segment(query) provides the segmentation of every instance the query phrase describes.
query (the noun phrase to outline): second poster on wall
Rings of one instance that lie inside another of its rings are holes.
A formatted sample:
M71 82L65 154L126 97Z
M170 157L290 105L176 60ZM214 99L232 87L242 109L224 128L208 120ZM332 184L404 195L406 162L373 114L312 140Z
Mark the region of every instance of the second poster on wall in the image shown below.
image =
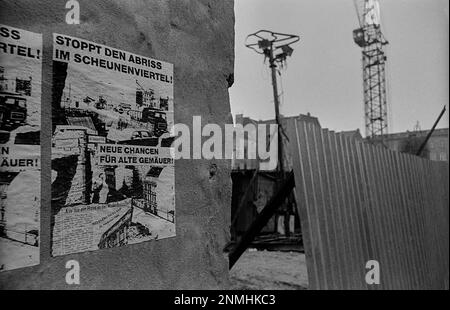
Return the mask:
M56 256L119 246L175 236L175 213L173 139L174 110L173 103L173 68L171 64L67 35L54 34L53 62L52 135L52 255Z

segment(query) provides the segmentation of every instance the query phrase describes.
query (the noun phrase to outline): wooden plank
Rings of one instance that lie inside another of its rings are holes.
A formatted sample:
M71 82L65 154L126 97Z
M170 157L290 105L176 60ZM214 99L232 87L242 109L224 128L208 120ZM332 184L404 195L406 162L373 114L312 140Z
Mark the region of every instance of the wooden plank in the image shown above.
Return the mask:
M344 172L347 200L347 208L349 212L352 231L351 235L352 239L350 241L355 244L355 249L354 256L358 278L357 276L355 284L358 289L362 289L366 287L365 276L365 266L367 261L364 260L363 247L362 243L360 225L356 210L358 207L356 203L356 196L355 192L357 188L354 181L355 175L351 154L349 143L349 139L344 136L345 135L340 134L344 159Z
M361 218L362 218L365 235L365 242L367 246L367 254L366 261L373 259L374 255L374 247L376 246L374 238L372 222L369 218L370 214L370 198L368 193L369 187L367 172L367 169L365 165L364 148L364 143L360 143L356 145L356 153L358 164L357 174L359 178L358 180L359 188L359 192L361 199L360 204ZM367 289L372 289L375 287L372 285L367 285Z
M426 181L427 201L428 210L427 213L429 226L428 224L429 233L428 236L429 250L431 255L430 260L432 272L432 289L439 289L439 283L438 285L439 278L436 273L439 269L438 244L435 227L436 227L436 221L438 220L436 217L434 208L429 207L433 205L435 193L433 189L435 185L432 176L433 174L431 162L426 161L425 166L426 166L425 171L427 182Z
M341 261L338 252L338 247L336 237L337 232L335 219L334 218L334 210L332 204L333 201L331 192L329 167L330 161L330 153L328 143L328 130L322 130L319 126L314 126L314 134L316 149L316 156L318 163L320 181L321 185L323 215L326 227L328 249L328 253L324 253L326 263L330 268L329 272L331 277L330 289L337 289L342 288L343 280L342 278L341 267L344 261Z
M381 274L381 288L386 289L392 289L394 280L393 275L394 271L391 264L390 250L389 237L390 233L386 224L387 222L387 217L385 213L386 206L384 197L385 195L383 191L383 181L381 172L383 168L380 165L379 158L378 158L380 150L378 147L370 147L371 155L372 172L374 179L374 186L372 189L375 195L376 203L374 210L375 215L378 220L377 224L378 228L378 237L381 241L382 247L379 258L380 268L384 270Z
M402 205L404 209L404 218L403 225L405 226L408 237L407 242L407 247L409 251L410 263L408 271L412 276L413 282L413 289L420 289L420 280L417 273L417 256L415 242L416 235L415 237L416 228L411 226L412 221L411 206L412 201L411 197L412 195L410 187L408 183L409 172L406 165L407 158L411 155L405 154L401 154L399 163L400 165L400 176L402 183L402 191L404 200L404 204Z
M308 167L304 167L306 153L306 149L303 147L305 136L303 127L305 124L297 121L296 119L293 119L288 122L290 138L289 139L292 144L292 157L294 169L293 169L296 181L296 185L297 207L301 223L304 247L307 267L309 287L311 289L317 289L319 286L319 276L318 259L316 256L316 251L313 251L313 245L316 241L316 237L309 210L310 197L309 199L310 192L307 191L307 183L309 183L305 171Z
M304 130L304 149L306 150L304 166L308 168L304 171L307 176L307 190L310 194L310 203L308 204L308 208L311 220L311 226L316 237L317 242L313 243L313 250L316 255L319 268L318 269L319 279L318 283L319 285L318 289L328 289L332 285L329 272L330 272L329 266L327 266L326 258L328 254L327 231L326 222L323 213L323 207L320 183L320 176L318 169L315 145L314 136L314 129L312 123L305 123Z
M396 246L395 245L395 228L392 209L391 195L392 195L388 186L389 182L388 169L389 165L385 147L384 148L379 147L377 151L376 161L379 168L379 172L380 184L383 206L381 209L383 218L384 228L387 234L388 247L386 250L388 258L388 265L391 278L390 288L395 289L400 287L399 278L401 277L400 270L400 264Z
M443 272L443 267L442 263L445 258L444 247L441 241L443 236L440 234L441 212L439 212L439 208L432 208L433 216L434 220L433 223L433 227L434 237L433 241L435 245L435 269L436 273L439 271ZM432 177L431 184L431 190L433 194L431 198L432 202L431 203L433 207L439 204L439 193L438 189L439 187L438 180L435 176L439 174L437 166L431 166L431 162L429 169ZM437 277L435 281L437 284L437 288L442 287L441 277Z
M405 275L407 275L407 265L405 243L405 234L404 229L402 225L403 221L402 222L403 217L399 205L401 203L401 199L399 189L399 181L398 176L395 175L396 161L395 162L394 152L390 151L387 151L388 173L388 186L390 190L390 201L391 205L392 217L394 222L395 230L395 235L394 233L395 240L396 254L398 257L399 264L400 264L398 268L400 273L398 287L400 289L407 287L407 282L405 279Z
M368 229L365 225L367 224L367 219L364 218L363 213L363 208L364 201L363 194L361 170L360 163L358 155L358 142L354 139L349 139L349 152L351 165L352 185L354 189L355 209L356 217L358 225L360 236L360 240L362 248L362 261L366 262L370 260L369 249L371 241L368 237Z
M370 164L371 163L370 150L371 146L366 144L361 144L361 156L364 175L366 186L365 193L364 193L367 197L366 211L370 229L372 243L373 247L373 253L370 259L380 261L380 253L382 250L383 245L380 237L379 228L378 222L376 218L376 214L374 210L377 206L375 197L373 175L373 170ZM377 285L370 286L374 289L379 289L381 288ZM383 272L381 270L381 275Z
M427 205L427 201L426 184L429 180L426 178L425 167L425 160L420 160L418 164L419 175L417 178L417 182L421 189L420 193L421 199L420 209L421 215L421 220L424 227L424 231L422 237L424 246L425 260L426 260L424 268L426 272L426 282L427 280L426 289L432 289L433 281L432 277L431 258L431 252L429 246L428 230L428 226L427 215L426 216L428 206Z
M418 269L420 277L420 286L423 290L427 285L427 277L425 269L426 260L423 241L424 232L421 219L419 210L421 205L421 189L419 185L419 178L417 174L417 167L422 159L416 156L410 156L408 163L408 169L410 172L411 176L409 179L409 183L414 193L413 198L413 203L411 204L411 208L413 212L413 224L415 227L416 235L417 255L419 264Z
M436 283L437 278L435 272L436 268L435 259L436 248L435 239L435 234L434 227L435 223L434 213L430 206L432 203L432 198L433 194L432 187L432 179L430 173L430 164L427 160L424 163L424 174L425 182L424 187L426 199L426 207L427 229L427 233L426 233L428 248L430 269L433 271L430 273L431 281L431 289L438 289L438 285Z
M356 257L356 246L354 242L352 242L353 236L353 228L351 224L352 222L348 206L347 186L345 177L344 158L341 137L336 133L332 139L335 155L335 174L337 178L337 182L339 206L343 229L345 232L344 247L345 245L345 260L347 261L348 267L347 271L349 278L348 289L358 289L359 287L357 284L362 272L358 269Z
M341 196L342 192L339 186L339 182L340 178L337 165L338 161L335 149L336 137L334 132L330 131L328 134L326 149L329 154L329 160L328 162L330 178L330 188L333 195L332 204L333 213L336 227L336 240L338 247L338 253L339 259L342 263L340 270L343 283L341 288L346 289L350 289L351 277L349 262L347 257L348 249L348 243L345 241L348 240L348 233L342 213L343 204Z

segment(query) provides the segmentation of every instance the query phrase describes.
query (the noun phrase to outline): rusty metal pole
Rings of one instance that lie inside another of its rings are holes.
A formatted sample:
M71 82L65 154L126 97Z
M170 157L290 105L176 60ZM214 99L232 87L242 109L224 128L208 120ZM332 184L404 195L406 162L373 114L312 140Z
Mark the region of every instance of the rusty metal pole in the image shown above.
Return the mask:
M278 128L277 127L278 133L278 169L280 173L280 177L284 178L283 155L282 132L282 127L280 115L279 110L279 100L277 82L276 75L276 71L277 65L276 67L275 59L273 53L273 43L271 43L269 49L268 47L269 61L271 70L272 80L273 91L275 111L275 118Z
M424 141L415 155L420 156L427 143L429 139L433 133L436 127L446 110L446 106L444 106L440 114L435 122L433 126L427 135Z
M279 99L277 82L276 71L277 66L273 52L273 43L272 41L268 50L269 62L271 70L272 81L274 101L275 111L275 119L277 124L278 138L278 169L279 179L276 187L279 188L280 184L284 182L285 176L284 172L283 149L283 134L282 123L279 110ZM289 237L290 233L289 224L290 215L289 213L289 209L286 209L284 213L284 231L286 236ZM285 203L282 201L282 205Z

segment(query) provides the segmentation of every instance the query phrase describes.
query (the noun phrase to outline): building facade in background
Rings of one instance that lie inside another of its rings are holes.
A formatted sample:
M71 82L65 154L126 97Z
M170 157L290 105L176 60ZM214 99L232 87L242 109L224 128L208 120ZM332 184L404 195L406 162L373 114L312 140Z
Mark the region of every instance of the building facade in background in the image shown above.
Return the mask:
M448 141L449 137L449 128L443 128L441 129L436 129L431 136L427 143L423 157L435 161L448 161L449 149ZM414 140L421 143L426 137L429 131L430 130L421 130L419 131L410 131L388 134L383 137L384 143L389 149L400 152L406 152L410 144L414 144Z
M245 133L244 138L244 159L232 158L232 180L233 184L232 199L232 239L235 239L246 231L273 195L278 181L276 170L260 170L260 159L248 159L249 138ZM417 131L388 134L383 136L383 145L394 151L415 154L430 130ZM300 222L294 197L290 197L284 206L271 218L266 226L262 229L261 234L283 234L283 219L288 213L293 219L293 224L289 228L293 233L300 232ZM422 153L422 157L435 161L448 161L448 128L435 130ZM295 119L300 123L309 123L321 127L320 123L317 117L308 114L304 115L285 117L281 119L284 132L283 137L283 166L286 172L293 169L291 153L291 146L287 138L288 134L288 120ZM266 123L266 146L270 144L269 126L276 123L274 119L268 120L255 120L238 113L235 118L235 124L241 124L244 128L248 124L258 125ZM338 132L346 137L367 143L378 143L378 141L370 142L363 137L358 129ZM235 145L240 145L237 140Z

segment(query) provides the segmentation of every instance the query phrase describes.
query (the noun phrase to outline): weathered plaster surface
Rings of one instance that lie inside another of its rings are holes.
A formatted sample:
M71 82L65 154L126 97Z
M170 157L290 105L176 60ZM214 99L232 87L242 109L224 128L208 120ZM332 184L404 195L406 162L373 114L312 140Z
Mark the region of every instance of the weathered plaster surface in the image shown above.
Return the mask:
M16 0L1 0L0 5L0 23L44 34L44 52L42 107L42 201L41 224L41 265L0 273L0 288L5 289L217 289L229 287L228 262L222 250L229 238L231 186L229 161L181 160L176 162L176 189L177 237L116 248L59 257L50 257L50 174L52 33L56 32L78 37L169 62L174 64L174 82L175 122L191 125L193 115L201 115L203 123L223 124L231 119L228 91L234 64L234 19L233 0L163 0L157 1L129 0L80 0L81 25L66 25L65 20L65 1L45 0L36 1ZM65 263L70 259L79 260L81 269L81 285L69 287L65 282Z

